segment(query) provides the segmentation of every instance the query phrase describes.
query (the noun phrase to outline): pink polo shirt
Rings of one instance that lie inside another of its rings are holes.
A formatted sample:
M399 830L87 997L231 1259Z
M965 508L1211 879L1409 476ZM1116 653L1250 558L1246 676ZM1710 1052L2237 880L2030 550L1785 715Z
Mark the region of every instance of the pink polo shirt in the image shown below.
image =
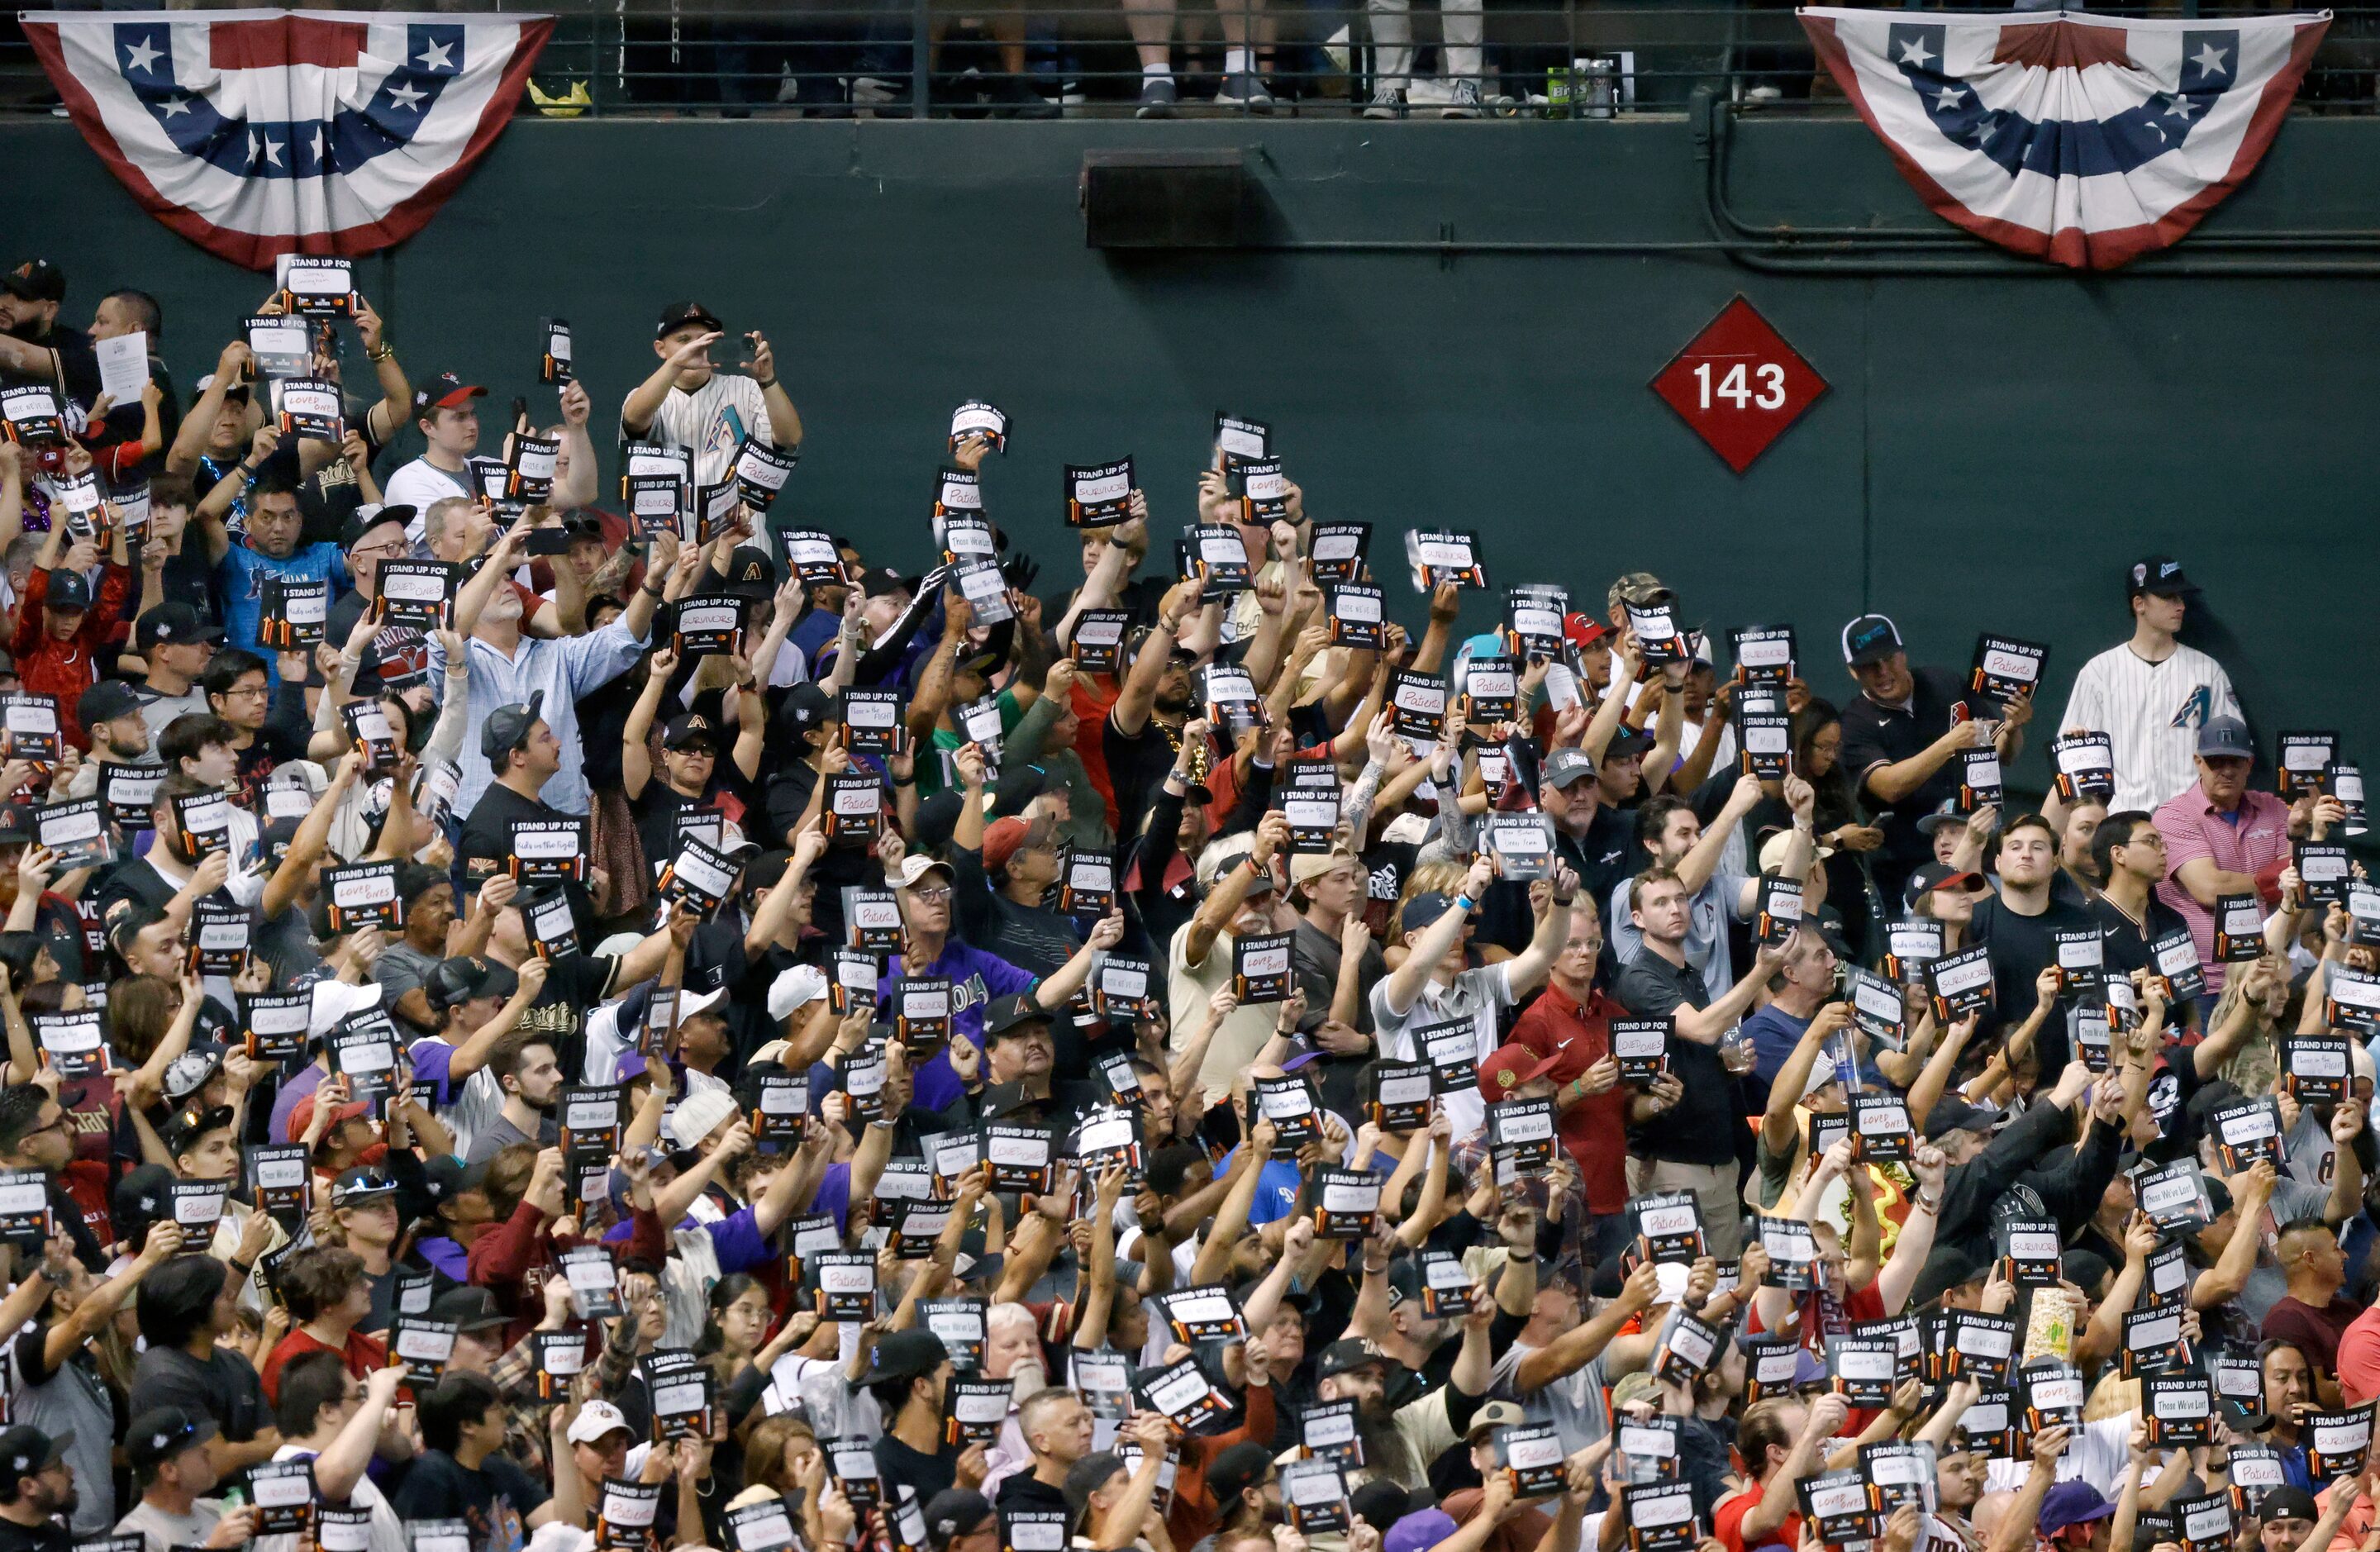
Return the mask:
M2165 844L2170 870L2157 893L2187 921L2204 967L2210 994L2221 992L2226 967L2214 962L2214 915L2176 880L2186 863L2204 858L2222 869L2253 876L2291 855L2289 805L2272 793L2246 792L2235 815L2225 818L2208 801L2196 784L2159 807L2153 818Z

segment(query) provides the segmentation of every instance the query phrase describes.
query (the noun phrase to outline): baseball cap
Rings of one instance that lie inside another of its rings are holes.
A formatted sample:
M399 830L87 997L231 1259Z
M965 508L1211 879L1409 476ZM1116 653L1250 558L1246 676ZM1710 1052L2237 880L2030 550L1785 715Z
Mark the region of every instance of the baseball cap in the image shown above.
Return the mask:
M130 685L119 679L99 679L84 691L76 705L77 720L86 730L100 722L112 721L136 712L140 705L140 697Z
M487 1160L476 1165L468 1165L451 1155L442 1155L429 1161L423 1168L423 1188L434 1202L446 1202L466 1191L480 1186L486 1173Z
M331 1205L335 1207L356 1206L366 1201L384 1196L393 1197L396 1192L395 1182L387 1173L375 1168L358 1167L343 1171L334 1182L331 1193Z
M433 1300L426 1316L430 1320L455 1325L461 1332L486 1329L509 1325L510 1318L497 1305L490 1291L482 1286L467 1285L446 1290Z
M887 566L863 569L858 579L863 596L870 598L897 593L915 593L916 588L912 581Z
M1199 860L1197 873L1202 887L1210 891L1234 868L1242 865L1252 854L1252 843L1243 841L1238 843L1220 843L1208 848ZM1269 867L1257 869L1253 873L1247 893L1251 897L1269 891L1272 888L1272 876Z
M1593 758L1583 748L1564 747L1556 750L1547 757L1540 767L1542 785L1561 789L1577 781L1594 779L1597 773Z
M1584 612L1572 612L1565 616L1563 629L1564 638L1571 646L1584 648L1594 644L1610 634L1609 626Z
M162 1080L164 1096L169 1104L178 1106L199 1093L220 1071L228 1048L223 1044L209 1042L187 1050L168 1064Z
M1498 1400L1487 1402L1476 1410L1465 1433L1466 1441L1475 1440L1482 1431L1497 1427L1519 1425L1525 1423L1526 1417L1522 1408L1512 1401Z
M1400 1519L1386 1531L1382 1542L1382 1552L1426 1552L1457 1534L1458 1526L1451 1517L1442 1510L1433 1508L1410 1513Z
M1558 1062L1554 1057L1539 1058L1535 1052L1514 1041L1497 1048L1478 1067L1477 1084L1483 1096L1491 1103L1507 1099L1524 1085L1548 1073Z
M633 1437L636 1432L619 1408L608 1401L599 1400L586 1402L573 1420L566 1433L566 1441L572 1444L591 1444L614 1432L626 1432Z
M682 713L669 720L664 725L662 733L662 745L665 749L681 750L698 746L707 746L716 750L717 732L710 719L701 713L689 711Z
M980 1097L978 1110L980 1121L990 1122L1026 1113L1038 1120L1045 1114L1048 1102L1032 1095L1022 1081L987 1085Z
M19 263L0 277L0 286L21 299L37 301L64 302L67 282L64 273L55 263L43 259L32 259Z
M773 596L777 584L776 565L767 552L755 546L739 545L731 552L724 578L712 585L710 590L714 593L739 596L748 600L765 600Z
M2038 1511L2036 1531L2046 1537L2071 1526L2107 1518L2115 1512L2115 1507L2089 1483L2079 1479L2057 1484L2046 1495Z
M1293 884L1305 884L1340 867L1352 864L1360 866L1360 860L1351 852L1341 846L1324 854L1299 854L1291 857L1290 873Z
M725 1088L707 1088L687 1095L670 1115L666 1127L671 1141L677 1149L689 1149L698 1146L719 1124L737 1110L736 1100Z
M2259 1518L2267 1524L2277 1520L2318 1521L2320 1514L2315 1500L2306 1490L2289 1485L2268 1490L2263 1497Z
M1841 635L1841 648L1846 664L1855 668L1876 663L1904 649L1902 639L1894 623L1887 616L1871 613L1857 617L1844 626Z
M67 570L56 570L49 574L46 605L52 611L86 611L91 603L89 582L80 573Z
M1272 1453L1266 1445L1254 1441L1245 1441L1232 1445L1218 1454L1208 1469L1206 1482L1218 1506L1236 1505L1243 1492L1262 1483L1272 1467Z
M936 857L913 852L905 856L899 872L892 880L894 889L905 889L913 887L929 872L941 872L948 882L955 878L950 866Z
M1930 837L1940 830L1952 827L1964 828L1968 817L1958 812L1955 799L1946 799L1939 806L1917 819L1913 825L1920 834Z
M143 651L159 645L200 642L220 644L225 637L221 627L208 623L188 604L166 601L140 615L135 633L138 644Z
M171 1154L178 1156L185 1152L208 1132L231 1126L234 1117L230 1106L206 1107L193 1104L178 1111L168 1121L163 1131L163 1139ZM302 1128L291 1137L295 1141L302 1133Z
M657 341L688 323L700 323L712 332L724 333L724 326L715 315L699 304L689 299L670 302L662 308L657 326L655 337Z
M0 1433L0 1473L13 1487L19 1477L35 1474L59 1460L75 1437L71 1430L53 1436L29 1425L18 1425Z
M288 1118L285 1129L285 1142L301 1142L312 1121L317 1101L314 1094L310 1094L298 1103ZM370 1115L371 1108L369 1103L358 1101L339 1107L330 1125L335 1127L352 1120ZM225 1108L225 1124L228 1123L228 1108Z
M2252 759L2256 752L2246 724L2240 719L2228 716L2217 716L2209 719L2201 728L2195 752L2201 758L2240 758Z
M780 716L796 733L836 720L836 700L813 681L804 681L795 685L787 692Z
M1412 896L1404 903L1401 918L1402 930L1409 934L1421 932L1453 907L1453 900L1449 896L1439 891L1422 891Z
M1945 888L1974 889L1985 883L1981 875L1969 871L1955 870L1943 864L1927 863L1913 870L1904 887L1904 904L1912 908L1920 898L1934 890Z
M1029 804L1050 786L1050 778L1047 768L1037 762L1016 761L1004 766L994 787L991 813L996 818L1020 815Z
M913 1379L931 1373L949 1358L948 1351L941 1337L931 1331L913 1328L890 1332L877 1339L869 1367L858 1382L861 1387L870 1387L887 1381Z
M2153 554L2135 562L2128 568L2126 588L2128 599L2146 593L2165 597L2176 597L2201 591L2186 576L2179 561L2168 555Z
M1785 852L1792 843L1794 832L1788 829L1779 829L1761 842L1758 856L1758 870L1764 873L1781 870ZM1814 849L1815 858L1822 860L1834 855L1835 847L1818 843Z
M490 712L483 725L481 746L483 757L496 760L522 746L528 737L531 726L540 719L543 691L531 692L527 702L502 706Z
M956 1539L996 1526L996 1512L990 1502L978 1491L953 1487L938 1493L924 1505L923 1515L929 1552L945 1552Z
M395 505L368 505L359 507L342 527L339 543L342 550L352 551L376 528L395 524L401 531L407 529L416 515L416 507L401 503Z
M0 803L0 845L29 844L34 840L37 827L32 805L22 802Z
M1052 1021L1050 1012L1039 1005L1029 993L1014 993L994 1000L987 1007L982 1019L982 1033L988 1042L1033 1024L1048 1025Z
M424 982L424 994L433 1012L442 1012L482 997L510 999L519 987L517 974L509 967L480 955L447 958L435 966Z
M192 1413L180 1407L168 1406L152 1409L132 1419L126 1433L125 1446L129 1461L136 1470L147 1471L216 1436L220 1426L212 1417Z
M468 384L453 371L445 371L438 374L416 389L413 398L414 416L417 419L437 409L460 408L472 398L486 396L487 391L484 387Z
M1331 1342L1323 1348L1317 1364L1317 1378L1327 1378L1346 1374L1367 1365L1386 1365L1387 1356L1371 1344L1360 1339L1346 1338Z
M1652 737L1641 730L1624 725L1616 731L1605 748L1604 758L1607 765L1624 758L1641 756L1652 746Z
M1003 872L1018 852L1030 849L1047 849L1051 845L1054 827L1045 816L1027 819L1020 815L998 818L985 829L980 848L983 865L988 872Z
M1998 1113L1973 1105L1956 1096L1950 1096L1938 1100L1925 1117L1924 1134L1928 1141L1936 1141L1954 1131L1988 1132L1998 1118Z

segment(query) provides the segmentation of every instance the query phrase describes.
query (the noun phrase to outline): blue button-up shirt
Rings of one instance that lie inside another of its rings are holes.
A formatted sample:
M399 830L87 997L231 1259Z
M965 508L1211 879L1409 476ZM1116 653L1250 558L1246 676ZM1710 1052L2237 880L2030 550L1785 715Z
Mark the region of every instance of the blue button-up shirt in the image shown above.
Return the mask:
M568 815L584 816L589 805L577 703L627 670L644 649L645 640L629 633L624 615L589 635L552 639L523 637L510 658L475 635L468 643L468 667L467 721L459 755L462 775L455 813L468 816L493 780L490 761L480 752L486 716L502 706L525 703L541 691L540 715L561 744L561 767L538 794L541 801ZM444 684L444 650L433 637L431 647L431 683Z

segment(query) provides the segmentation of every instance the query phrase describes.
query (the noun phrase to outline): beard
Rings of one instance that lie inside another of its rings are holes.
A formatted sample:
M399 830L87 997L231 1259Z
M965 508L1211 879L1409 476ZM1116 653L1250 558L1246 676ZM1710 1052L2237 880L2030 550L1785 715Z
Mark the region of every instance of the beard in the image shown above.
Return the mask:
M1420 1482L1421 1475L1385 1398L1366 1398L1356 1409L1356 1429L1363 1447L1363 1459L1372 1480L1389 1480L1410 1485Z
M1050 1387L1043 1364L1037 1360L1027 1360L1012 1368L1012 1405L1018 1406L1032 1396Z

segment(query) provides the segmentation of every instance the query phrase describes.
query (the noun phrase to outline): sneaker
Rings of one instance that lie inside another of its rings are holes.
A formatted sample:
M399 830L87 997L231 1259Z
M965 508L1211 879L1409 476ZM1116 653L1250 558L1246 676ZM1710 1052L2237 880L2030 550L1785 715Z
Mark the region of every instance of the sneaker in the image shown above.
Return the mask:
M1360 112L1365 119L1385 120L1405 118L1408 113L1407 93L1402 89L1383 85L1377 86L1369 102Z
M1478 118L1482 115L1482 99L1476 79L1465 78L1453 82L1451 100L1440 111L1441 118L1464 119Z
M1023 77L1004 74L991 77L985 95L996 116L1023 119L1056 118L1062 113L1059 104L1040 96Z
M1755 105L1777 103L1782 100L1781 89L1773 85L1760 85L1750 88L1745 94L1746 103Z
M1144 76L1135 116L1142 119L1157 119L1169 118L1173 115L1177 101L1177 87L1172 75Z
M880 78L863 76L852 78L849 87L850 101L854 109L864 116L872 116L877 110L890 108L901 102L902 95L893 83Z
M1451 83L1441 79L1422 77L1412 79L1406 89L1410 104L1416 109L1444 107L1453 102L1453 91Z
M1218 106L1237 107L1253 114L1271 114L1275 104L1273 98L1255 72L1240 71L1228 74L1212 100Z

